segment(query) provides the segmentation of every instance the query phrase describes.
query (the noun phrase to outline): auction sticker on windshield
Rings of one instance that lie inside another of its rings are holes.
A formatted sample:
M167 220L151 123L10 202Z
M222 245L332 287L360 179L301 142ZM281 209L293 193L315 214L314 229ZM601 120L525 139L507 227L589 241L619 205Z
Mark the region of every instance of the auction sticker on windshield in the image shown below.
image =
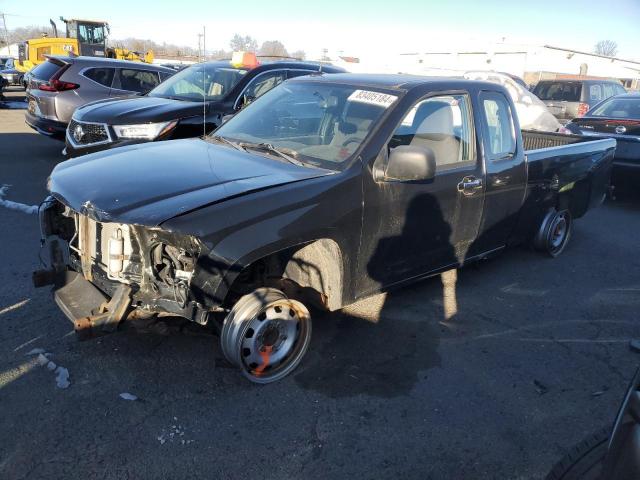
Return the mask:
M349 96L348 101L358 102L363 103L380 106L384 108L391 106L398 97L394 95L391 95L373 91L361 90L356 90Z

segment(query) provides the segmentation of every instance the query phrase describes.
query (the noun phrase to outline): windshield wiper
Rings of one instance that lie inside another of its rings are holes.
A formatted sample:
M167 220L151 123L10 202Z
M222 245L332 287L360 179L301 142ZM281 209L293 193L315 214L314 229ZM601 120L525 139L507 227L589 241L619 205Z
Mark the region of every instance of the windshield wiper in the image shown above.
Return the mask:
M238 150L245 151L245 149L243 145L232 141L224 137L218 135L214 135L209 138L211 138L216 141L229 145Z
M285 153L284 149L280 149L276 147L269 143L253 143L241 142L237 144L245 149L248 148L270 152L275 154L293 164L300 166L308 166L302 162L293 157L292 154L296 155L296 152L292 150L288 150Z

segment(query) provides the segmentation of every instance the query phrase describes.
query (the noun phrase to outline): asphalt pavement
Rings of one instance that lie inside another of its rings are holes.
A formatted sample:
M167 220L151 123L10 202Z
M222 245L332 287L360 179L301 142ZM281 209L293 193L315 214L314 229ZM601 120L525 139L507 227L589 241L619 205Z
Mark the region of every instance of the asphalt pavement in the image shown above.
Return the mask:
M39 267L39 234L36 214L0 207L0 479L180 479L184 478L259 479L541 479L561 456L588 434L611 423L640 358L629 346L629 340L640 337L640 236L640 199L627 196L607 203L576 222L570 245L557 260L523 248L514 248L492 260L459 271L455 285L456 314L445 321L442 280L438 277L366 301L338 314L315 314L312 346L300 368L284 381L264 387L250 384L223 360L216 336L171 319L151 332L128 330L86 342L76 341L70 324L55 305L48 289L33 289L30 273ZM0 108L0 184L6 200L34 206L45 197L47 175L61 159L62 144L33 132L23 123L24 110ZM57 387L58 373L38 360L68 369L69 387ZM9 92L15 103L23 92ZM49 354L46 361L32 350Z

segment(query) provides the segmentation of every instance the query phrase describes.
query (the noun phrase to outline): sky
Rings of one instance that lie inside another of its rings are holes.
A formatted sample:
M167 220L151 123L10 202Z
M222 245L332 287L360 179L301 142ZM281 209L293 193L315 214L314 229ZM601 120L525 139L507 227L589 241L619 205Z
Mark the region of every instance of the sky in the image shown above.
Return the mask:
M234 33L253 36L260 43L267 40L281 40L289 51L304 50L311 56L317 55L323 48L353 56L368 57L393 53L421 52L457 49L469 50L494 42L514 44L551 45L591 52L598 40L609 39L618 42L618 57L640 60L640 0L511 0L368 0L248 0L238 1L184 0L167 2L160 0L120 0L68 2L0 0L0 13L5 13L8 28L31 25L48 25L49 18L56 20L60 17L106 20L111 26L111 38L134 37L197 47L199 34L205 26L207 50L228 49L230 39Z

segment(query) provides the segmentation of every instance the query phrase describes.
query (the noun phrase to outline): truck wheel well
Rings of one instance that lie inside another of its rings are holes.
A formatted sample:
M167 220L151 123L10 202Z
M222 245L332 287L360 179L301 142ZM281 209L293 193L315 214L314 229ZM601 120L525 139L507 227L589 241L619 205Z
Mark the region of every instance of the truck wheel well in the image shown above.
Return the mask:
M293 298L300 297L317 307L333 311L342 307L343 289L343 263L342 252L338 244L332 239L324 238L276 252L252 262L241 271L231 286L229 293L235 297L260 286L271 286L281 289L289 296Z

